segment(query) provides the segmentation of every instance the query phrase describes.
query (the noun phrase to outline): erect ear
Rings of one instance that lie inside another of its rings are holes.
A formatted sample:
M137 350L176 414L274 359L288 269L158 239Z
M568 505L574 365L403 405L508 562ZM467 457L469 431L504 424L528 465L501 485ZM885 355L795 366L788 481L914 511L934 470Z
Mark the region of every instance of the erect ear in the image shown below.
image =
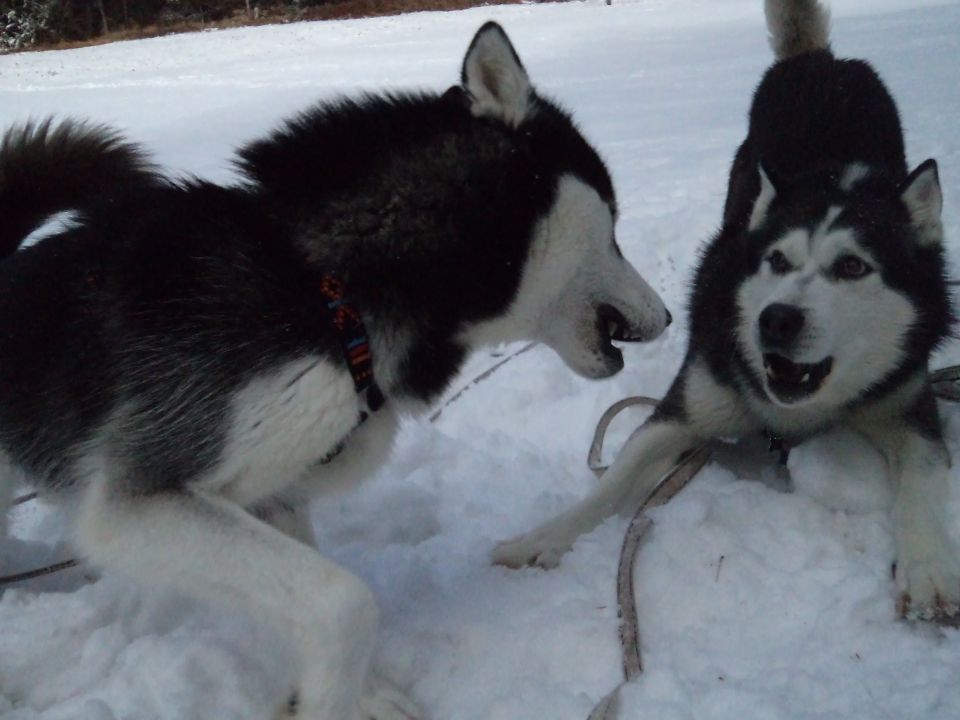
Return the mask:
M461 80L464 87L471 97L471 112L476 116L493 117L501 120L513 127L518 126L526 117L530 109L530 100L533 93L529 79L518 56L503 29L496 22L487 22L479 30L473 39L464 59Z
M752 231L759 227L764 222L770 205L777 194L776 189L768 174L761 163L758 163L757 169L760 177L760 190L752 210L748 226L748 230Z
M906 207L922 244L942 243L942 226L941 222L942 198L936 161L929 158L912 172L902 186L900 198Z

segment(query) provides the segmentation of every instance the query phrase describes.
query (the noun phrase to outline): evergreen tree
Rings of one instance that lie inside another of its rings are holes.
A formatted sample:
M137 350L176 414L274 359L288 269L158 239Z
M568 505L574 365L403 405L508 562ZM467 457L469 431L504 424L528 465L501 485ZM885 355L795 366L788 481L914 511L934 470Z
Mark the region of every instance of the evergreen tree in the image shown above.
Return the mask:
M57 0L1 0L0 5L0 49L21 49L48 38L52 18L57 8Z

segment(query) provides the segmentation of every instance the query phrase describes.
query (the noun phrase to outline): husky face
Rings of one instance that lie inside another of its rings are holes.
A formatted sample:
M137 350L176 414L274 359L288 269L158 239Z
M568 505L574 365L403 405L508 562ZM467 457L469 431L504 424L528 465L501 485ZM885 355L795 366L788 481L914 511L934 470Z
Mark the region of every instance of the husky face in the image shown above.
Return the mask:
M923 323L915 296L924 273L923 251L939 245L939 191L935 166L916 171L899 196L883 204L860 202L852 186L869 178L863 166L847 168L837 188L847 194L822 196L813 202L808 194L786 199L782 207L775 207L776 191L764 174L761 180L762 190L751 219L750 229L757 241L756 270L740 287L736 296L739 314L738 342L753 375L769 400L780 406L819 405L832 409L851 403L903 366L912 350L912 336ZM936 228L927 220L935 214Z
M507 317L470 331L472 342L532 337L554 349L571 369L588 378L607 378L623 368L623 357L612 341L631 342L653 340L668 326L671 317L659 297L623 256L614 237L616 208L610 176L598 155L577 130L567 114L535 93L518 56L501 28L492 25L480 30L464 59L462 79L473 115L507 124L529 139L529 151L537 165L554 178L550 202L532 231L532 239L520 284Z
M623 357L612 341L632 342L649 340L658 336L670 322L670 316L659 297L624 258L615 240L613 210L590 186L575 177L565 176L560 181L554 206L538 227L515 305L516 311L529 319L533 335L556 351L568 366L587 378L609 377L623 368Z

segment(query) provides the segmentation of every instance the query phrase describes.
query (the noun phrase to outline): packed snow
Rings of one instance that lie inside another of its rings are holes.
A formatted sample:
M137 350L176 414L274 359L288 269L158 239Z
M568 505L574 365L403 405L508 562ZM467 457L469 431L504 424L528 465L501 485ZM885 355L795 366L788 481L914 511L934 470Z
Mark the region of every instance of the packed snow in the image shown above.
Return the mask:
M88 117L118 125L146 144L169 170L228 181L230 149L271 129L285 115L340 92L425 87L441 90L458 79L461 57L476 27L493 17L506 27L539 90L567 105L612 167L622 213L617 233L625 253L672 307L677 321L658 342L626 348L627 368L614 379L594 383L575 377L544 347L519 356L445 410L433 424L425 418L407 422L391 462L363 487L317 505L313 515L322 550L370 582L384 611L375 667L411 694L433 720L584 720L596 702L621 680L614 587L617 556L627 520L615 517L581 540L556 570L505 570L488 562L494 543L530 528L584 496L595 481L584 461L594 425L605 407L628 394L661 395L681 360L687 336L682 310L697 250L719 223L729 161L744 132L750 94L770 60L760 0L649 0L633 3L588 2L524 5L340 22L308 23L182 35L75 50L0 56L0 125L50 114ZM819 438L792 452L787 483L770 453L737 451L717 458L671 503L652 512L656 525L640 551L636 576L646 672L622 693L623 720L955 719L960 716L960 632L901 621L895 615L889 488L879 456L855 436ZM293 680L290 652L262 623L163 590L83 567L5 590L0 598L0 716L5 720L264 720ZM951 261L956 268L960 227L960 3L910 0L834 0L833 43L839 54L869 58L898 99L912 166L931 156L939 160ZM65 519L56 508L32 502L10 512L10 538L0 541L0 574L69 556ZM954 457L960 457L960 407L941 405ZM510 347L480 354L465 369L463 382L490 366ZM617 421L611 435L610 455L642 415ZM960 543L960 473L956 469L952 532ZM960 343L940 351L934 366L960 362Z

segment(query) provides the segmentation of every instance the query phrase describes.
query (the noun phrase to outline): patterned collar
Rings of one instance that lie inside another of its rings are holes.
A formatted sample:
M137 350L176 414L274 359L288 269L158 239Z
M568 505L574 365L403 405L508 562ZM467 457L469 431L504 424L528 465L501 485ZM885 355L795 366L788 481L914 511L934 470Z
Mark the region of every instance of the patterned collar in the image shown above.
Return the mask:
M374 379L373 360L368 336L359 311L344 297L344 289L342 281L334 275L328 273L322 277L320 285L321 295L325 298L330 322L340 342L344 358L358 394L365 395L368 408L372 412L376 412L385 402L384 395ZM361 423L366 419L366 413L361 414Z

